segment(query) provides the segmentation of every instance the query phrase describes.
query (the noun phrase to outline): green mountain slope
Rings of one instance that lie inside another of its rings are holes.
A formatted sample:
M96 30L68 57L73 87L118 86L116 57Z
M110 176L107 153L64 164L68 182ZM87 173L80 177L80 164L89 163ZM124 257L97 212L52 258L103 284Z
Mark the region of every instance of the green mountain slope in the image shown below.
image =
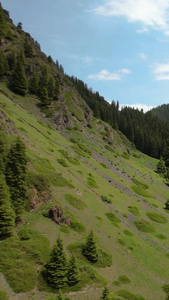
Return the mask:
M50 252L57 239L61 238L67 258L74 254L80 271L80 282L73 286L66 286L62 291L65 297L75 300L100 299L104 286L108 287L110 294L110 299L139 299L154 300L165 299L168 290L169 278L168 260L169 256L169 235L168 212L164 209L165 203L168 199L169 187L164 183L164 178L155 172L158 161L137 151L131 144L126 137L99 119L93 117L93 113L76 89L75 85L64 75L63 67L54 63L51 58L42 53L38 44L26 33L19 27L15 27L9 18L8 13L0 9L0 19L1 25L0 38L1 42L0 75L0 133L5 131L7 149L17 135L23 140L26 146L27 164L27 190L24 209L21 220L17 223L12 236L0 241L0 299L5 297L5 292L9 300L31 299L36 300L45 299L56 300L58 291L50 287L45 280L45 266L50 258ZM22 61L27 78L25 88L20 90L18 95L12 84L12 92L9 88L14 69L15 61L19 56ZM83 248L91 229L93 233L98 251L98 261L91 263L83 254ZM49 83L32 93L32 86L31 79L37 76L41 83L45 81L40 75L47 70L47 77L56 81L58 89L51 101Z
M88 264L81 255L78 247L78 243L84 243L89 232L93 230L99 248L108 254L112 255L112 264L104 262L92 266L98 274L90 276L96 279L88 278L82 289L75 292L76 288L66 291L71 299L99 299L106 281L111 294L121 290L126 290L134 294L139 294L146 299L165 299L165 294L161 286L168 283L169 272L167 267L169 246L168 237L168 213L164 209L164 204L168 197L168 187L163 183L163 179L155 171L157 161L134 150L125 139L100 120L90 117L90 128L74 115L72 121L77 125L72 128L60 128L50 119L45 117L36 106L36 100L32 97L25 97L17 96L6 89L4 85L1 85L0 103L1 123L8 134L18 134L25 142L27 148L28 166L30 172L37 172L43 174L50 181L50 197L36 199L36 187L32 187L32 196L35 202L31 210L24 213L22 219L22 223L17 225L14 238L8 238L0 243L1 256L5 247L19 250L22 258L25 270L22 274L27 278L27 285L19 283L19 273L16 281L8 274L7 269L12 273L17 271L19 267L13 265L18 254L5 253L10 256L0 260L0 268L3 274L0 278L0 285L7 293L10 299L37 299L47 299L51 297L47 292L45 284L39 278L39 272L41 268L48 260L49 248L45 249L46 255L40 243L52 246L59 234L63 241L65 250L69 257L72 250L79 259L79 265ZM60 205L66 217L71 217L74 223L72 227L62 224L58 225L49 218L45 217L46 212L55 204ZM24 228L35 230L34 236L29 241L30 245L24 241L18 241L19 231ZM34 271L29 270L29 263ZM120 294L127 296L127 291ZM102 275L105 279L98 277Z

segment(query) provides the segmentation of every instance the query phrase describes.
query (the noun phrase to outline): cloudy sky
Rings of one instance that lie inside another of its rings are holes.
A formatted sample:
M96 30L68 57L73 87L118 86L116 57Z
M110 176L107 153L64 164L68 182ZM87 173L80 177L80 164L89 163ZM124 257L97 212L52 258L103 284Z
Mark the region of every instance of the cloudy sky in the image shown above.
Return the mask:
M42 51L52 56L53 60L58 60L63 66L66 73L74 76L84 81L88 86L93 88L93 91L97 91L107 100L111 102L112 100L119 101L121 105L129 105L146 109L169 102L169 0L59 0L1 0L2 7L9 11L14 23L22 22L24 30L30 33L32 37L40 43Z

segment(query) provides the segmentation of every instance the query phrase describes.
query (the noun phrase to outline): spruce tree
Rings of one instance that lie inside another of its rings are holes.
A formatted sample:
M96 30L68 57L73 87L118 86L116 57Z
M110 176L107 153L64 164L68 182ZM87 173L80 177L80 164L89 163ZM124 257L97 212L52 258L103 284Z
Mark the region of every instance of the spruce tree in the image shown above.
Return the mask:
M86 243L83 250L83 255L85 255L89 261L94 262L94 263L98 261L98 251L94 238L93 231L91 231L88 236L87 239Z
M17 59L17 62L14 70L11 77L10 86L13 91L20 95L25 96L25 95L27 92L28 85L23 64L23 60L21 56L20 55Z
M56 78L55 82L54 91L54 100L58 100L58 99L60 92L60 87L59 82Z
M2 238L10 236L15 225L15 214L11 206L10 197L9 191L6 183L4 175L1 172L0 174L0 237Z
M38 77L36 72L34 70L32 77L30 78L29 85L29 92L33 94L37 94L38 90Z
M48 86L47 88L48 83L47 68L45 67L43 67L41 73L41 75L39 83L39 93L40 99L42 103L43 106L45 107L49 105L50 103L48 95Z
M63 243L61 239L59 238L58 238L55 245L53 247L51 254L49 263L46 266L46 278L49 284L56 289L60 289L65 286L65 285L67 282L67 261L66 256L63 249Z
M12 206L15 212L16 216L16 221L20 219L22 213L24 208L25 199L26 191L26 186L25 182L26 178L26 165L27 161L26 156L26 152L25 145L19 137L18 137L16 141L11 147L7 157L6 173L5 171L7 185L9 186Z
M68 271L67 275L68 283L70 286L74 285L80 281L80 274L79 269L77 264L76 259L74 255L72 255L69 261L68 267Z
M157 173L160 173L165 175L167 170L166 169L165 163L162 157L160 157L160 159L157 165Z
M101 300L109 300L109 291L107 287L104 288L101 298L99 299Z
M53 100L54 96L54 81L53 77L50 77L49 81L48 82L47 90L48 92L48 96L50 100Z

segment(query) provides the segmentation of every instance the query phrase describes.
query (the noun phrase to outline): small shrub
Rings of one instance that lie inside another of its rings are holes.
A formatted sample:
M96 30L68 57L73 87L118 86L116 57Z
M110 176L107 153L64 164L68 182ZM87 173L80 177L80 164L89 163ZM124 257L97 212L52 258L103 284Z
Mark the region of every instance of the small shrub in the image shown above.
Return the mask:
M117 239L117 241L120 245L125 246L127 244L121 239Z
M118 278L119 281L123 284L127 284L131 283L131 280L125 275L120 275Z
M106 169L108 169L107 165L103 163L100 163L100 165Z
M86 227L81 223L73 219L70 227L71 228L75 231L79 233L79 234L83 233L86 229Z
M138 220L137 219L134 223L138 230L144 232L151 233L155 231L154 226L148 222L142 219Z
M87 182L88 185L92 188L99 188L99 187L96 183L94 179L92 177L88 177Z
M153 212L147 212L146 214L149 218L151 220L157 223L167 223L168 221L164 216L158 213L151 211Z
M156 237L161 240L163 240L167 239L165 235L161 234L157 234Z
M140 216L140 214L138 208L134 206L129 206L128 209L130 213L136 216Z
M107 218L112 222L110 223L120 223L121 221L116 215L110 212L108 212L105 214Z
M116 286L121 286L122 284L120 281L116 280L115 281L114 280L112 284Z
M106 196L103 196L102 194L101 199L102 201L110 204L112 203L112 200Z
M144 197L151 198L153 198L154 200L155 197L147 191L141 187L137 185L132 185L131 188L134 192Z
M57 159L58 163L65 167L69 167L68 166L65 160L63 159Z
M124 234L128 236L133 237L134 235L131 231L127 230L123 230Z
M82 210L86 208L86 204L80 199L74 195L70 194L65 194L65 196L64 196L67 201L74 207L80 210Z
M22 230L21 228L18 232L18 235L21 241L22 240L29 240L31 236L29 230L30 229L24 228Z

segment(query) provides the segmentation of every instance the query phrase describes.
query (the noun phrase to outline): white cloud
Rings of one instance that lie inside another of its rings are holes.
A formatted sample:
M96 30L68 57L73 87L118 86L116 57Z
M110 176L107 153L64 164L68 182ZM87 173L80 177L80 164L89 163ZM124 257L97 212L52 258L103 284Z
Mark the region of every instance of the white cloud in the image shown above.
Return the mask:
M110 16L119 16L124 17L130 22L139 22L143 25L144 31L146 27L151 27L165 31L166 33L169 29L169 0L110 0L105 2L105 4L99 6L94 9L93 12L100 15L112 17Z
M136 30L136 32L141 34L142 33L148 32L148 30L145 26L144 28Z
M121 80L122 74L127 74L131 73L131 71L127 69L123 68L124 69L120 69L116 72L112 72L112 73L104 69L105 70L102 70L98 73L89 75L88 78L91 79L103 81L114 80Z
M143 53L139 53L141 54L139 55L141 59L147 59L147 55Z
M154 75L154 79L158 81L167 80L169 80L169 61L168 63L162 64L157 63L152 66L153 69L152 72Z
M144 104L138 103L134 104L120 104L120 109L127 106L128 107L134 108L139 110L143 109L144 112L146 112L152 109L154 106L149 106Z

